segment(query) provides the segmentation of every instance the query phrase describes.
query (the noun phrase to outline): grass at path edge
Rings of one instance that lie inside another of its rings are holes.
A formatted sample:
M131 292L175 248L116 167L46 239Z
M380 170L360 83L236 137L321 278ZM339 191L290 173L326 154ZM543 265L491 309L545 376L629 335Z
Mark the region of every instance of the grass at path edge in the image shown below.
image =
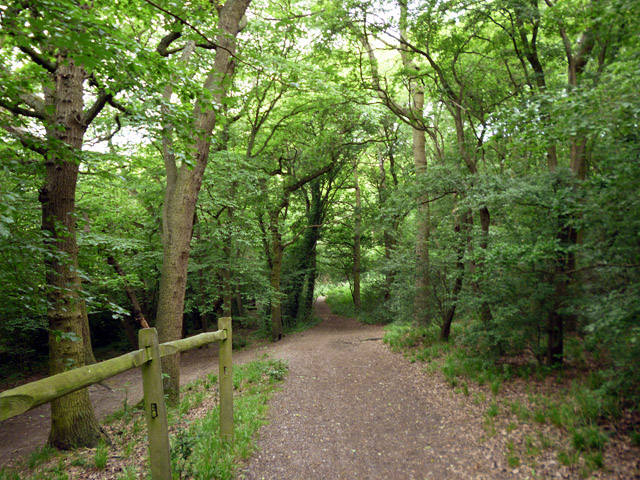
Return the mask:
M234 441L230 443L222 442L219 437L218 383L216 375L210 374L185 386L180 404L168 410L171 445L173 479L193 478L198 479L233 479L241 461L248 458L255 449L258 429L266 422L268 401L288 372L285 361L263 357L246 364L234 366ZM123 408L108 417L105 421L105 428L113 433L111 447L104 444L92 449L85 448L67 452L60 452L46 446L32 453L25 461L13 468L0 468L0 480L66 480L73 478L132 480L140 478L150 478L148 463L146 429L143 410L124 404ZM137 457L141 458L139 462L123 460Z

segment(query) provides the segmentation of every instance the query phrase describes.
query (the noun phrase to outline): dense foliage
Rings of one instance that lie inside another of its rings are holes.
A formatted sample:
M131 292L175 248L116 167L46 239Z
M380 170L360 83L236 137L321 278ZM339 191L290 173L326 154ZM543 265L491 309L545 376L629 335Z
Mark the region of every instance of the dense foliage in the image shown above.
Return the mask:
M239 31L226 77L216 77L220 53L229 47L219 45L225 12L205 2L82 2L50 0L39 9L21 0L1 9L0 68L0 374L6 376L43 359L47 334L78 342L83 333L58 330L52 322L52 264L66 264L80 279L78 303L86 303L93 346L134 343L140 312L152 326L163 307L160 290L171 234L166 211L174 173L197 171L203 156L195 150L207 147L194 215L182 211L189 249L183 317L178 319L184 333L209 327L217 316L232 314L238 326L259 329L276 339L309 316L317 284L347 282L357 313L371 322L408 321L414 328L437 327L443 340L450 338L452 321L461 325L454 338L472 355L495 361L517 358L557 366L572 360L565 348L568 339L594 367L610 372L603 388L623 392L629 404L639 400L640 316L640 52L639 36L640 1L628 0L604 2L515 0L473 2L257 1L250 4ZM68 127L49 115L52 74L62 64L82 68L87 120L82 145L67 149L55 132ZM75 165L79 171L71 226L48 226L41 193L54 163ZM77 267L71 253L50 246L77 236ZM200 121L207 112L216 112L208 133Z

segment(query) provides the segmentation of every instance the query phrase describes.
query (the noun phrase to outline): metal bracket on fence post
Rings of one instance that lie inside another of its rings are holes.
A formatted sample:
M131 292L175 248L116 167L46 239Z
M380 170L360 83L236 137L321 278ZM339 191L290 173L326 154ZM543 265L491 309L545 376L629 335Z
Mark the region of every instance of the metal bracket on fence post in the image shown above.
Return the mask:
M147 362L141 365L143 381L145 413L148 431L149 451L152 480L172 480L171 470L170 450L166 408L164 396L160 355L157 333L155 328L148 328L139 330L139 346L147 352Z
M218 319L218 330L225 330L227 335L226 339L220 341L219 356L219 374L220 396L220 436L223 441L232 441L234 434L233 401L233 383L232 360L232 320L229 316Z

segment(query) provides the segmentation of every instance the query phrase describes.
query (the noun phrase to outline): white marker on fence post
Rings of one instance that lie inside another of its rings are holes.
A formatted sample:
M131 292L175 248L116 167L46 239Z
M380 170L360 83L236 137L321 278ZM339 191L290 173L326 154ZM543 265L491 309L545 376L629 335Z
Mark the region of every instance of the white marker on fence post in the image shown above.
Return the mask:
M219 374L220 396L220 436L223 441L232 441L234 434L233 401L233 383L232 360L232 320L229 316L218 319L218 330L226 330L226 339L220 341L219 356Z
M139 330L139 347L144 350L147 362L141 365L143 379L144 401L149 443L149 451L152 480L172 480L170 450L166 409L163 388L160 350L159 350L157 333L155 328L148 328Z

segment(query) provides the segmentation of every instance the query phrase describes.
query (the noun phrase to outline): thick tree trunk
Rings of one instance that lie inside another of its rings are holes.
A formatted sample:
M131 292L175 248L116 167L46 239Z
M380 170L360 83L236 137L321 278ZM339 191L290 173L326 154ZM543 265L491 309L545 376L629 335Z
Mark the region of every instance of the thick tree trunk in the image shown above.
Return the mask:
M236 48L236 37L250 0L228 0L219 9L219 33L216 37L217 48L213 68L204 83L204 88L211 91L213 99L196 103L193 114L195 122L194 143L187 148L195 154L192 162L184 162L178 166L176 161L171 124L165 127L163 142L163 154L167 175L167 181L163 209L163 264L161 272L158 311L156 323L160 343L179 339L182 333L183 315L190 245L193 226L195 207L209 155L212 132L217 120L217 114L211 105L223 103L235 66L233 59ZM179 354L163 357L163 370L166 375L164 385L169 403L175 405L179 400ZM168 85L165 90L165 99L170 100L173 89ZM190 55L187 47L183 53L185 61Z
M66 59L60 58L60 64L54 75L54 91L46 91L46 100L55 110L55 123L46 133L61 143L53 146L45 162L46 167L45 182L39 197L42 207L42 229L48 234L45 243L51 254L45 258L49 328L49 371L51 375L85 365L85 348L82 339L89 332L82 332L88 321L80 293L81 283L78 274L78 248L76 240L75 207L75 195L80 159L75 157L81 150L86 127L82 123L84 70ZM51 402L52 422L48 443L57 448L68 449L80 446L95 446L102 435L92 407L87 388Z
M156 322L160 343L180 339L182 335L184 303L187 279L188 263L193 222L193 215L204 168L203 164L198 168L181 168L173 186L167 185L163 215L163 262L160 281L158 310ZM165 356L162 363L165 376L164 388L171 404L176 404L179 400L179 371L180 355Z

